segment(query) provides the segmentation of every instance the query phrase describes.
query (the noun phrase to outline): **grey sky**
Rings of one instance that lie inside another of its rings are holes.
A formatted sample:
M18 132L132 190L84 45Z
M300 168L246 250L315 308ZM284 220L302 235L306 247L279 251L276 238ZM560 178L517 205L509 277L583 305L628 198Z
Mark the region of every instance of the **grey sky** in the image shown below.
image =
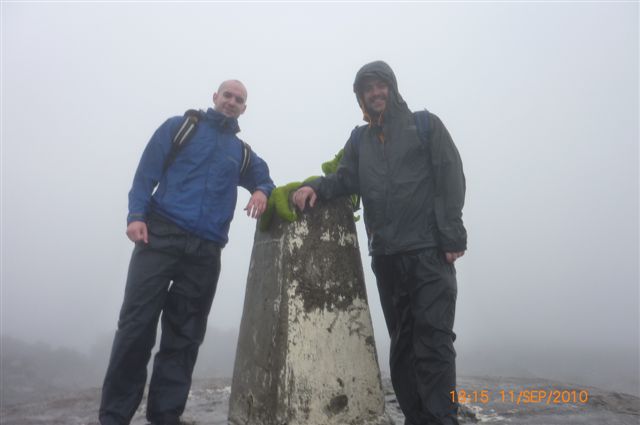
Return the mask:
M211 105L211 95L223 79L238 78L248 87L248 109L240 121L242 137L268 162L277 185L320 174L320 164L341 149L352 128L363 121L350 86L357 70L364 63L383 58L395 70L402 95L412 109L428 108L442 119L456 142L464 162L468 191L464 217L469 233L469 252L458 264L459 287L456 326L460 359L464 359L464 347L473 347L489 357L509 346L572 348L576 356L604 347L629 353L637 370L639 332L638 247L638 89L638 3L329 3L325 4L263 3L2 3L2 333L87 350L98 335L114 331L132 244L124 236L128 192L139 157L153 131L168 117ZM226 330L238 326L255 223L241 213L249 195L241 189L238 208L223 257L223 269L209 324ZM384 342L386 333L366 252L363 225L358 226L376 338Z

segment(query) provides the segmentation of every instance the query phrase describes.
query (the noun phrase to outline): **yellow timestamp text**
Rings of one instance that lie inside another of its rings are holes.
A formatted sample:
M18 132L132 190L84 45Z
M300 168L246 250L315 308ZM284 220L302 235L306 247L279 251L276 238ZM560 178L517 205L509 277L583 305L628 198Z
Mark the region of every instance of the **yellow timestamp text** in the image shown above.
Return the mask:
M570 390L542 389L504 390L493 391L485 389L481 390L473 390L467 391L459 388L459 390L450 392L451 402L466 403L477 403L486 404L490 402L495 402L510 403L518 405L523 404L563 404L574 403L586 404L589 400L589 394L588 390L578 390L574 389Z

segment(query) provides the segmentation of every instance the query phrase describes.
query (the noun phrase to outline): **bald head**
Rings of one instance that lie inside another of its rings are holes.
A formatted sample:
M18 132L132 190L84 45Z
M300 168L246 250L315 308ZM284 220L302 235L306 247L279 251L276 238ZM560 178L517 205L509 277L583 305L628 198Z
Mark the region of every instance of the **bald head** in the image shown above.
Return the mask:
M243 83L238 80L227 80L220 84L217 92L213 96L214 109L228 117L237 118L245 112L246 108L247 91Z
M247 90L243 83L239 80L233 79L229 80L227 80L222 82L218 88L218 92L222 92L223 91L225 87L230 86L236 87L244 91L246 97Z

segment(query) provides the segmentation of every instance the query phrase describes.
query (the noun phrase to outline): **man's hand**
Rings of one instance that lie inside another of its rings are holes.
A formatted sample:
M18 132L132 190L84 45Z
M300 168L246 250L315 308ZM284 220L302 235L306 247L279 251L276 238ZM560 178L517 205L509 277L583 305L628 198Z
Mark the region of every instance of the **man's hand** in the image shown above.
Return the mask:
M247 213L247 216L254 218L258 218L263 214L266 209L267 205L267 198L265 194L260 190L256 190L252 195L247 205L244 209Z
M148 232L146 223L141 221L132 221L127 227L126 233L129 239L133 242L143 241L146 245L148 242Z
M465 251L460 251L462 252L447 252L445 253L446 261L451 264L455 262L456 260L464 255Z
M304 186L295 191L292 198L294 203L300 211L304 211L308 198L309 200L309 206L314 207L317 197L316 193L314 189L308 186Z

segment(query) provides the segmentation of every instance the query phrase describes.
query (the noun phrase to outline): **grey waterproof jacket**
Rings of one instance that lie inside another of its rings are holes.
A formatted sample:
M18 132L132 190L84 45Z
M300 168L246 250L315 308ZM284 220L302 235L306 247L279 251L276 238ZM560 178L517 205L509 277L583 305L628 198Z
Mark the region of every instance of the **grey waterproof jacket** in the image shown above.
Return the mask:
M430 113L428 139L426 143L419 138L414 117L399 93L393 71L386 63L379 61L365 65L358 73L354 85L356 96L369 123L364 131L354 130L344 148L344 154L336 173L308 183L322 200L350 194L361 194L364 210L364 218L369 240L370 255L387 255L427 248L437 247L446 252L458 252L466 250L466 232L462 220L465 191L465 179L459 154L445 126L436 115ZM360 86L364 78L373 76L382 79L389 85L389 96L386 108L382 116L374 120L368 116L360 94Z

